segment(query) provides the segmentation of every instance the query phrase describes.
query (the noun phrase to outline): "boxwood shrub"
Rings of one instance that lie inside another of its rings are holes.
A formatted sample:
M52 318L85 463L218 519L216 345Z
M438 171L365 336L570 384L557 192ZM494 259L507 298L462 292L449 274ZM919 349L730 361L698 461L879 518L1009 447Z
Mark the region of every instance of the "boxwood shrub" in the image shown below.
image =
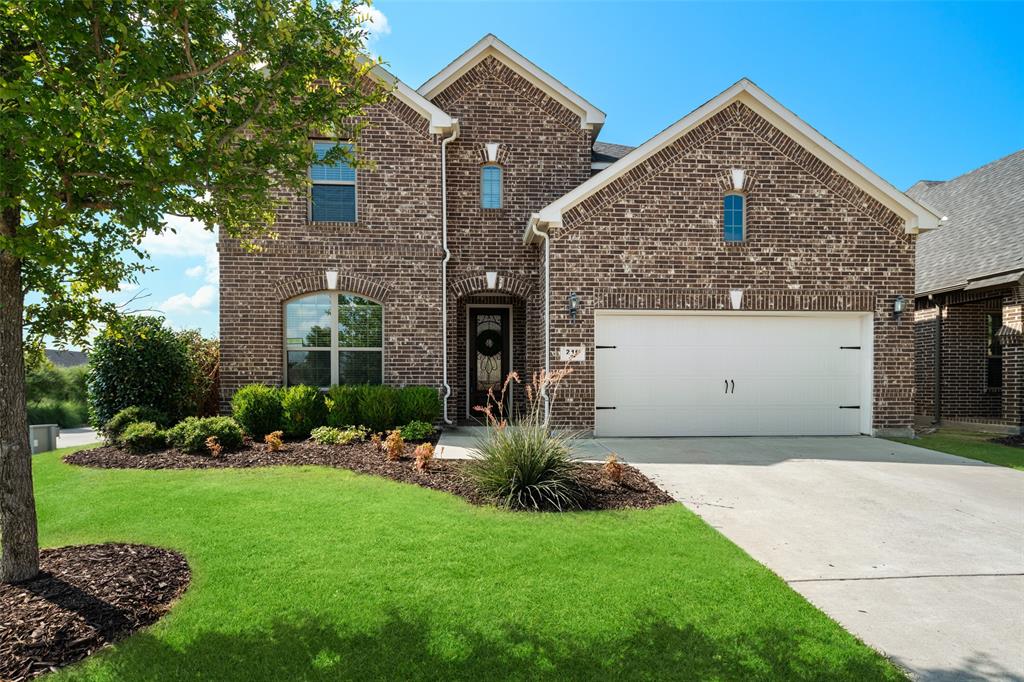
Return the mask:
M126 450L135 454L142 454L163 448L167 442L166 433L159 428L157 424L151 421L140 421L128 425L120 435L119 442Z
M396 427L398 416L398 391L392 387L381 385L373 385L364 387L359 396L359 415L361 424L367 427L374 432L384 432Z
M334 427L343 428L363 424L359 410L360 396L367 386L359 385L335 385L329 390L326 397L327 415L327 425Z
M440 418L442 405L437 389L429 386L408 386L398 390L398 407L397 424L407 424L414 421L425 422L429 424L435 424Z
M121 410L103 425L101 431L110 442L118 442L126 429L129 425L140 422L154 422L158 428L164 428L170 425L171 421L165 413L155 408L143 406L131 406Z
M323 393L315 387L302 385L295 385L284 390L282 401L284 416L284 432L291 437L303 438L308 437L314 428L326 425L327 421L327 409Z
M232 400L232 416L242 427L246 433L255 439L262 440L266 434L282 429L284 412L282 401L282 390L261 384L252 384L243 387L234 393Z
M242 430L239 424L231 417L188 417L167 431L167 440L170 445L185 452L210 454L206 446L206 440L212 436L217 437L219 443L226 451L239 447L242 442Z

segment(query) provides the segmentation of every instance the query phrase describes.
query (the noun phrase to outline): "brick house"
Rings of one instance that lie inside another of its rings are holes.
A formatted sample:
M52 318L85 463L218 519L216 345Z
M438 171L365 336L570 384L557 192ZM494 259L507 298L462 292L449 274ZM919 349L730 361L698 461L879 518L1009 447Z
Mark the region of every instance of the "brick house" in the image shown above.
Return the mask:
M922 237L918 244L915 306L917 415L930 424L967 423L1016 434L1024 427L1024 338L1022 334L1022 307L1024 303L1024 159L1024 149L949 181L920 181L908 190L909 195L948 216L943 228Z
M372 383L433 385L445 395L445 419L452 424L471 420L488 387L512 369L524 375L570 362L574 370L547 408L554 423L604 435L711 435L905 433L912 428L914 409L913 300L916 235L939 225L939 216L889 185L746 79L740 81L636 149L598 141L605 113L490 34L415 91L379 69L396 88L386 104L368 112L372 125L360 140L361 152L376 163L371 170L314 164L309 196L286 196L274 230L280 235L257 254L245 252L229 239L220 240L223 399L245 383ZM512 405L522 407L522 390L513 392ZM318 150L337 141L313 140Z

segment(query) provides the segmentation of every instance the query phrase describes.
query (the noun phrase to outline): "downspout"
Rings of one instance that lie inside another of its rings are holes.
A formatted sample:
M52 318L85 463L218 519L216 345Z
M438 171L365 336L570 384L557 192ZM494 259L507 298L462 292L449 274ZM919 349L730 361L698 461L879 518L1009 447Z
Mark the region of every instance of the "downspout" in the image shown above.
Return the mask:
M941 424L942 418L942 364L943 346L942 342L943 322L943 308L941 303L942 299L937 297L936 303L937 315L936 320L934 346L935 346L933 403L934 413L934 424L937 425Z
M442 204L442 248L443 252L441 285L442 291L442 355L443 361L442 380L443 402L443 420L446 425L453 425L448 413L448 403L452 392L448 380L448 364L447 341L448 330L447 317L447 265L452 255L448 248L447 237L448 220L447 209L446 158L447 145L458 137L460 130L458 120L454 119L451 135L443 139L441 145L441 182Z
M534 216L530 221L529 225L533 234L543 240L544 244L544 347L545 356L544 363L546 379L550 375L550 245L548 233L537 230L537 220ZM546 380L542 386L541 394L544 402L544 425L548 426L550 418L550 403Z

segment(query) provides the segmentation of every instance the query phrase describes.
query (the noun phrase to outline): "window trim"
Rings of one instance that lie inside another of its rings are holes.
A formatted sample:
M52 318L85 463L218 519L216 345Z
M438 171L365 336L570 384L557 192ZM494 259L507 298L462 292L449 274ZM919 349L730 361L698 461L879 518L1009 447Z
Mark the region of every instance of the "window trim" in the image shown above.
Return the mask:
M1003 326L1003 310L991 310L985 312L986 335L985 362L985 387L987 391L1001 391L1003 387L1004 369L1003 361L1004 356L1002 343L998 337L998 333ZM992 369L993 360L998 360L1000 369L998 386L992 384L993 373ZM998 353L993 353L993 345L998 349Z
M483 210L500 210L504 208L504 168L501 164L494 162L490 162L481 165L480 176L480 208ZM494 168L498 170L498 206L484 206L485 186L485 171L489 168Z
M359 293L343 290L320 290L300 294L282 302L282 307L283 375L282 385L286 387L292 386L288 371L288 352L312 351L329 352L330 362L330 382L328 386L318 386L322 390L327 390L332 386L339 385L339 352L348 351L380 352L381 376L381 384L384 385L385 367L385 357L384 342L386 330L385 307L383 302ZM287 306L302 299L323 294L329 295L331 302L330 325L330 347L310 347L294 346L288 343L287 324ZM381 309L381 347L339 347L338 342L338 296L353 296L378 305Z
M358 222L359 213L358 170L352 166L353 180L312 180L312 169L315 164L310 164L307 169L307 178L311 184L307 195L307 222L318 224L339 224L350 225ZM344 220L314 220L312 196L314 185L345 185L353 187L353 217L352 221ZM355 146L350 142L327 138L312 138L311 142L315 151L317 144L331 144L335 146L347 146L351 149Z
M722 210L722 241L726 244L741 244L746 242L748 237L747 230L747 197L746 193L739 191L730 191L723 194L721 202ZM726 223L725 219L726 207L726 199L731 196L737 196L742 200L741 219L741 238L737 240L726 239Z

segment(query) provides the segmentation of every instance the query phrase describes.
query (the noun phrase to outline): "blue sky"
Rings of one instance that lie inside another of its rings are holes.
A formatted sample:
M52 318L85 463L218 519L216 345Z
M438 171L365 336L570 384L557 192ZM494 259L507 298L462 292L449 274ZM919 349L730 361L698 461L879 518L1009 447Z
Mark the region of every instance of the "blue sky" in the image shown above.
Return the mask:
M375 4L373 51L383 57L394 74L415 88L488 32L492 32L608 114L600 140L638 145L742 77L747 77L855 157L902 190L921 178L946 180L1024 147L1024 5L1013 3L866 3L514 2L436 2L380 0ZM157 272L142 276L139 289L114 296L145 295L135 306L160 309L174 327L199 328L211 336L217 333L217 283L215 238L198 227L177 220L178 234L147 240Z

